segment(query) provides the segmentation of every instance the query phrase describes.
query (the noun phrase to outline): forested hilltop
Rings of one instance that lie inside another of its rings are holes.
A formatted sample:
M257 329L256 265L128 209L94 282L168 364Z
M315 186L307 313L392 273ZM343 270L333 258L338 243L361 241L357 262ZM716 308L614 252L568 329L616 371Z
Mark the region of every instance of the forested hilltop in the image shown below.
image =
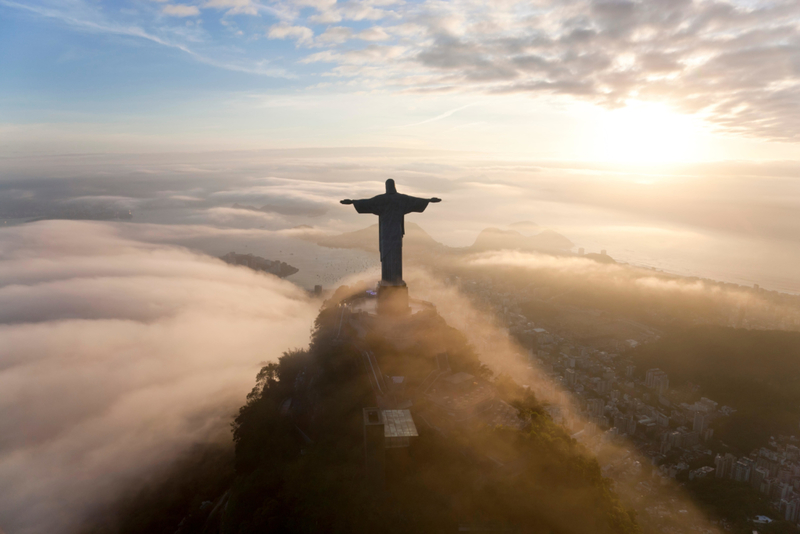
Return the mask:
M404 339L417 339L403 348L376 332L359 337L346 325L341 332L335 304L322 309L308 348L286 352L278 362L265 366L233 425L235 457L232 481L220 472L216 479L231 482L212 499L184 495L184 519L167 526L158 516L145 522L132 505L125 512L139 521L137 529L125 532L213 533L240 534L271 532L455 532L465 528L502 532L622 534L640 532L632 513L625 510L595 459L548 416L533 396L505 377L493 377L460 332L448 326L434 310L418 314L404 326ZM362 359L362 350L372 350L383 369L405 369L410 379L434 363L441 348L446 350L453 373L466 373L496 389L499 395L519 410L521 424L514 426L472 425L443 429L426 422L424 399L411 408L420 434L409 448L387 450L385 491L375 491L365 480L362 408L375 405L375 398ZM152 493L174 490L176 484L163 481ZM164 497L140 501L157 507Z

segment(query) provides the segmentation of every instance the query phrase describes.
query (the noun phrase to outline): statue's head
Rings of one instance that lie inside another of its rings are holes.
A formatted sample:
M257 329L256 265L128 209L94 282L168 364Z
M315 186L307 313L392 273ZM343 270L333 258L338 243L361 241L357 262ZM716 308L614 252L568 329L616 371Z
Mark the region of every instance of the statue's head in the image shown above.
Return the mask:
M397 193L394 180L392 179L387 179L385 183L386 189L386 193Z

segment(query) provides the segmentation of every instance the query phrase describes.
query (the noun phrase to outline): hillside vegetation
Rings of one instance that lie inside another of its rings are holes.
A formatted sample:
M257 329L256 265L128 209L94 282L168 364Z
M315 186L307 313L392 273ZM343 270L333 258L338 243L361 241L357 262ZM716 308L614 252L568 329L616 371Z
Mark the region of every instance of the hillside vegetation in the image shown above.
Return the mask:
M434 311L411 321L405 334L417 339L404 350L374 332L359 342L351 335L344 340L335 340L336 307L320 312L309 348L289 351L259 372L255 386L233 424L235 455L232 473L226 455L194 462L146 488L145 492L125 502L118 516L84 531L93 534L117 532L159 534L336 533L455 533L466 527L485 531L548 534L633 534L641 532L632 514L623 508L608 478L603 477L596 459L549 418L535 398L504 376L492 381L500 395L515 403L527 424L522 429L473 425L441 431L427 425L417 410L424 409L424 400L412 407L419 434L410 448L387 450L385 492L375 491L365 482L362 407L375 406L375 399L355 343L365 343L380 361L382 368L403 369L413 376L413 367L431 365L438 350L446 349L453 372L467 372L482 380L492 380L491 372L483 366L461 332L448 326Z
M375 494L363 481L362 407L375 404L358 355L349 344L334 344L328 328L331 310L322 311L309 349L288 353L277 363L263 368L256 386L236 420L234 433L236 444L236 478L222 523L224 532L456 532L460 524L485 525L517 532L556 533L633 533L639 530L612 490L610 481L602 476L597 461L542 412L531 395L518 405L530 419L530 427L523 432L506 428L486 428L443 435L418 422L420 436L412 447L387 456L387 488L385 494ZM426 324L426 338L440 336L449 347L453 369L486 373L462 335L434 315ZM503 472L484 454L489 451L510 457L520 456L524 459L513 474ZM281 406L289 396L305 405L296 421L281 415ZM395 357L426 358L424 344L411 353ZM380 340L372 340L374 350L379 350ZM513 385L503 389L510 395ZM385 361L392 355L379 355Z

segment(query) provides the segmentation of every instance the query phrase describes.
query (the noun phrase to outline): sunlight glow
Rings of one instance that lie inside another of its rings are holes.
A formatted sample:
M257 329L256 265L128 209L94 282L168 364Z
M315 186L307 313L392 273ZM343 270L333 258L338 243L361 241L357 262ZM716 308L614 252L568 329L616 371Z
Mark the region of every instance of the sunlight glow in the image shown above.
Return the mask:
M597 144L602 159L616 162L642 164L672 163L690 161L701 157L700 138L704 132L699 119L674 112L664 105L648 103L635 102L629 104L624 108L607 112L601 121Z

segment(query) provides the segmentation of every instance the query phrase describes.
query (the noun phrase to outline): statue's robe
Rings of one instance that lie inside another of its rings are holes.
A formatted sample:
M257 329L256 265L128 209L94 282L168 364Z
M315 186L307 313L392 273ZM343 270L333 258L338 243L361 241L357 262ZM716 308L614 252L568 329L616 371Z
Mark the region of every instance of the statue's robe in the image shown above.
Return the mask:
M354 200L353 204L358 213L367 213L379 215L379 237L380 255L382 266L382 281L392 285L403 285L402 260L402 242L404 234L404 215L413 212L423 212L431 200L419 198L397 193L385 193L369 199L359 200Z

